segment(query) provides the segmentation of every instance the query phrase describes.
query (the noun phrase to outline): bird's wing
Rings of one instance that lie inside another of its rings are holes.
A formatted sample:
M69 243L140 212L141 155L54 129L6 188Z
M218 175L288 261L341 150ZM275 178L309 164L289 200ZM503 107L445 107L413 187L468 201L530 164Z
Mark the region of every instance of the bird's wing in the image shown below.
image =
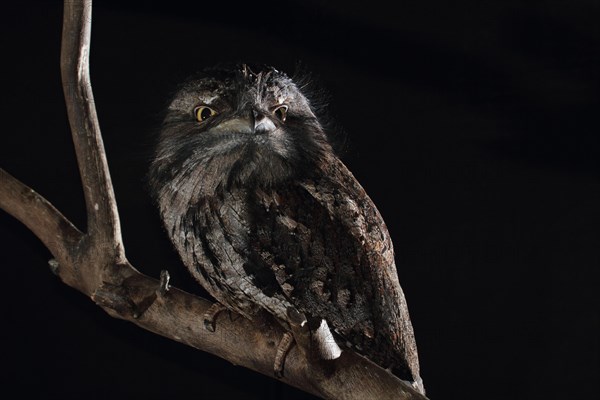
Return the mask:
M304 180L273 191L257 191L251 216L253 231L250 236L249 257L263 274L266 266L273 272L279 291L295 306L307 315L325 319L347 343L381 365L397 367L418 378L418 360L412 327L403 293L398 281L391 240L383 219L364 190L341 161L334 158L323 175L317 178Z

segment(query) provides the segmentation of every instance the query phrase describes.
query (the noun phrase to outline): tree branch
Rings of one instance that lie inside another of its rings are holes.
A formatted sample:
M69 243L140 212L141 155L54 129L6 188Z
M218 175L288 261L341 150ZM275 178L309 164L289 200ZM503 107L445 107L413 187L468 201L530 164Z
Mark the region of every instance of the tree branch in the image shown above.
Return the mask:
M226 359L235 364L272 376L277 346L284 332L279 324L269 320L260 326L231 313L230 318L220 317L214 333L206 330L201 322L202 316L210 306L210 302L176 289L169 289L166 273L159 281L141 274L126 260L121 238L119 218L94 105L88 70L91 19L91 1L65 0L61 58L61 67L65 98L85 196L88 219L87 231L82 233L45 199L31 189L0 169L0 207L26 225L44 244L58 261L57 275L68 285L86 294L113 317L130 321L147 330ZM426 399L409 386L375 364L351 351L345 350L339 358L329 361L308 359L298 346L293 346L286 359L283 382L323 398L340 399Z
M83 238L83 234L51 204L41 196L0 168L0 207L28 227L44 244L59 262L66 262L70 254L70 250Z
M116 203L94 102L89 72L92 0L65 0L64 5L64 12L61 53L61 73L64 93L70 125L83 187L87 213L87 234L95 240L111 243L114 247L115 256L124 259L120 225Z

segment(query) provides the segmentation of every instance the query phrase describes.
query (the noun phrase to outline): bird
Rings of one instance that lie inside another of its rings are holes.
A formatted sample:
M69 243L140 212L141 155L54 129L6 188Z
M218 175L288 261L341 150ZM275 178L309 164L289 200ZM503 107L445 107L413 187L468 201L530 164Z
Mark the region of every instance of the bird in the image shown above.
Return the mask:
M291 331L290 312L304 316L309 320L325 321L341 348L350 348L405 380L424 394L414 333L404 294L399 282L391 238L383 218L363 188L335 152L318 101L308 88L307 81L287 74L267 65L234 64L205 68L179 86L168 104L149 170L150 191L157 204L164 227L183 263L198 282L224 308L252 320L265 313L276 319L286 331Z

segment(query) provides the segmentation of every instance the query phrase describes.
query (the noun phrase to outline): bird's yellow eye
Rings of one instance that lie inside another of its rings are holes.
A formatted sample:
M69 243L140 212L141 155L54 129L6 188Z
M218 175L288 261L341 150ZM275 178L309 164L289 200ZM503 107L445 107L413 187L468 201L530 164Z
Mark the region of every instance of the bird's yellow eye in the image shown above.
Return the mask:
M286 105L282 105L280 106L279 106L273 110L273 114L282 122L285 122L287 115L288 106Z
M207 106L199 106L194 109L194 114L198 122L203 122L217 114L217 112L211 108Z

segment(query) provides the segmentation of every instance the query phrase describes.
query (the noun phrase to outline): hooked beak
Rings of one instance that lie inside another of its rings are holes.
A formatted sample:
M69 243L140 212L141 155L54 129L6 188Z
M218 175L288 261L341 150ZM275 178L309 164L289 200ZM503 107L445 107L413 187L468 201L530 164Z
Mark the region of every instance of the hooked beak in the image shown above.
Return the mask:
M276 126L270 118L261 112L256 110L252 109L251 116L253 133L258 134L268 133L275 130Z

